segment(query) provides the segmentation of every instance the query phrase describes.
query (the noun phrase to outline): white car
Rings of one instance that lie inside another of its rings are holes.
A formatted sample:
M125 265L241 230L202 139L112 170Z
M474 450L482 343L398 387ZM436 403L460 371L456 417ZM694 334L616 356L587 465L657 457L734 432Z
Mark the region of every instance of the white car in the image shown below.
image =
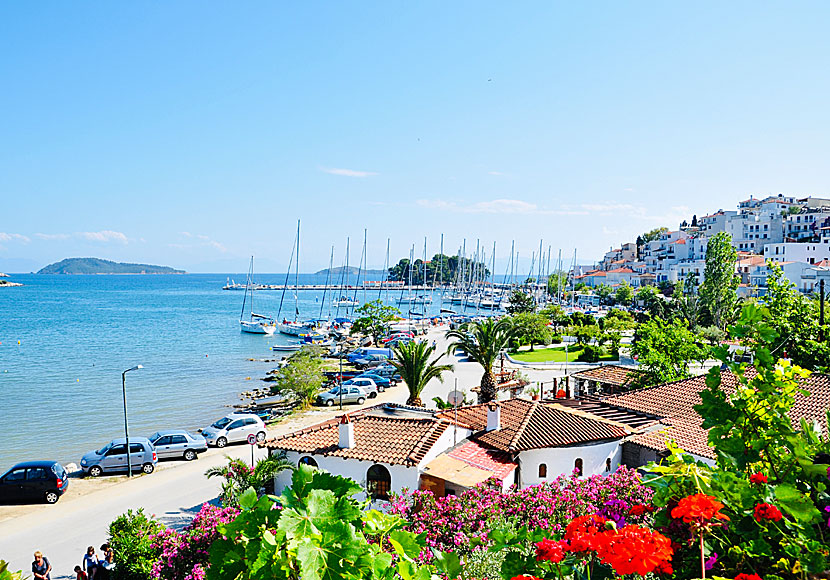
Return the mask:
M235 413L224 417L216 421L209 427L202 429L201 433L208 444L222 449L229 443L247 441L248 436L252 434L256 437L257 442L264 442L266 437L266 428L262 419L256 415Z
M384 387L380 387L371 379L358 376L342 383L344 387L347 386L354 386L362 388L365 391L369 398L373 398L377 397L378 393L384 391Z

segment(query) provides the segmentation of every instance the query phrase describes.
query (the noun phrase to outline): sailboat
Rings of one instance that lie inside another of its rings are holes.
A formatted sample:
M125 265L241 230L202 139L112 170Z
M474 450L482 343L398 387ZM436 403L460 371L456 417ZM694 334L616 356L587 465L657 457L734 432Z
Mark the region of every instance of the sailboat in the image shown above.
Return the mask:
M316 332L319 328L318 321L300 322L298 319L299 315L298 296L299 287L298 276L300 245L300 223L298 220L297 235L295 245L296 252L295 269L295 286L294 290L295 310L295 317L293 321L289 321L284 318L279 325L279 331L283 334L294 336L300 336ZM284 285L283 296L284 297L285 288L290 270L291 263L289 261L289 272L286 276L286 284Z
M276 322L270 317L254 313L253 308L253 293L255 286L253 282L253 275L254 259L252 255L251 259L240 318L240 331L247 333L254 334L273 335L276 329ZM244 319L245 309L249 292L250 294L250 307L251 305L250 318L247 320Z

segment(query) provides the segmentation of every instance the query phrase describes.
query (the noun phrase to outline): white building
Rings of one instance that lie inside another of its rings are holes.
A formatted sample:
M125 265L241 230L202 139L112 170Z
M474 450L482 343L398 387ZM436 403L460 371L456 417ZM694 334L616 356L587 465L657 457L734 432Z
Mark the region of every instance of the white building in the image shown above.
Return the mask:
M805 262L810 264L814 264L830 258L830 238L825 237L819 242L813 242L801 243L789 242L765 245L763 252L765 260L777 262Z

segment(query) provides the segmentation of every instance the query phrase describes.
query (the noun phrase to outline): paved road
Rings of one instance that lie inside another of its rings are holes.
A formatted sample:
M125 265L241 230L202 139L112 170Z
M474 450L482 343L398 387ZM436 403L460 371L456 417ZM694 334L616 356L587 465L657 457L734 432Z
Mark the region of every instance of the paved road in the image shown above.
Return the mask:
M193 462L163 462L152 475L131 478L113 477L97 480L72 480L69 492L56 505L0 506L0 558L9 561L12 569L30 570L33 551L42 550L53 565L53 579L70 578L74 566L80 563L86 547L91 544L97 548L105 541L109 523L128 509L143 507L146 513L154 515L167 526L185 526L203 503L216 499L221 487L220 480L204 478L204 470L223 463L225 454L250 460L250 447L243 445L220 450L212 449ZM428 406L433 406L431 399L436 396L446 397L458 378L458 388L468 391L480 382L481 368L462 359L448 357L448 361L455 364L455 373L446 376L444 384L434 379L421 396ZM339 411L326 409L310 411L281 423L269 430L269 436L278 435L336 416ZM371 402L405 402L406 388L399 386L385 392ZM550 381L553 376L562 376L561 370L523 370L531 381ZM440 351L446 347L443 330L432 330L427 340L437 340ZM264 450L257 450L257 458L264 456Z

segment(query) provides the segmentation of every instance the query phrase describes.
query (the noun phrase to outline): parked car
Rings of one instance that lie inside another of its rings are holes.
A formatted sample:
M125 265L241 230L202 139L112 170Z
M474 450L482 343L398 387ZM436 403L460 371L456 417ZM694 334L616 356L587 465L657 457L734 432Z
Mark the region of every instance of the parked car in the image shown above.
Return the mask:
M393 354L390 348L372 348L364 347L355 350L346 357L348 362L353 363L353 364L358 360L370 357L376 355L381 355L388 359L394 355Z
M159 459L175 459L182 458L189 461L196 459L198 454L207 450L207 444L206 440L203 436L191 433L185 430L166 430L154 433L149 438L155 449Z
M220 449L233 442L245 442L249 434L254 434L258 443L266 440L266 428L264 422L259 416L248 413L234 413L220 419L201 431L208 445L214 445Z
M360 387L343 385L342 388L342 403L352 403L363 404L369 395ZM340 391L341 387L334 387L334 388L319 395L316 400L317 404L327 406L331 406L341 401Z
M381 354L370 354L361 358L353 359L352 364L358 368L364 368L385 365L389 357Z
M386 344L391 341L402 338L406 338L413 339L415 335L411 332L396 332L382 339L381 343Z
M385 344L391 348L402 344L414 342L414 339L410 337L397 337L392 339Z
M66 492L69 486L68 475L60 463L52 461L31 461L16 464L0 478L0 502L14 502L32 500L39 500L51 504L56 503L62 494Z
M357 386L362 388L367 394L369 398L376 398L379 392L383 392L386 387L379 386L375 381L370 378L360 376L343 383L343 386Z
M106 473L128 472L128 458L125 438L120 438L112 441L99 450L89 452L83 456L80 463L83 471L94 478ZM146 437L130 437L130 443L129 466L135 471L141 471L147 475L154 471L158 458L153 446Z
M385 389L389 388L395 384L390 378L384 377L377 374L373 372L366 372L355 378L358 379L371 379L375 383L377 387L379 392L383 392Z
M371 373L389 379L393 385L402 381L402 378L398 372L397 368L391 364L385 363L385 364L377 366L371 369Z

